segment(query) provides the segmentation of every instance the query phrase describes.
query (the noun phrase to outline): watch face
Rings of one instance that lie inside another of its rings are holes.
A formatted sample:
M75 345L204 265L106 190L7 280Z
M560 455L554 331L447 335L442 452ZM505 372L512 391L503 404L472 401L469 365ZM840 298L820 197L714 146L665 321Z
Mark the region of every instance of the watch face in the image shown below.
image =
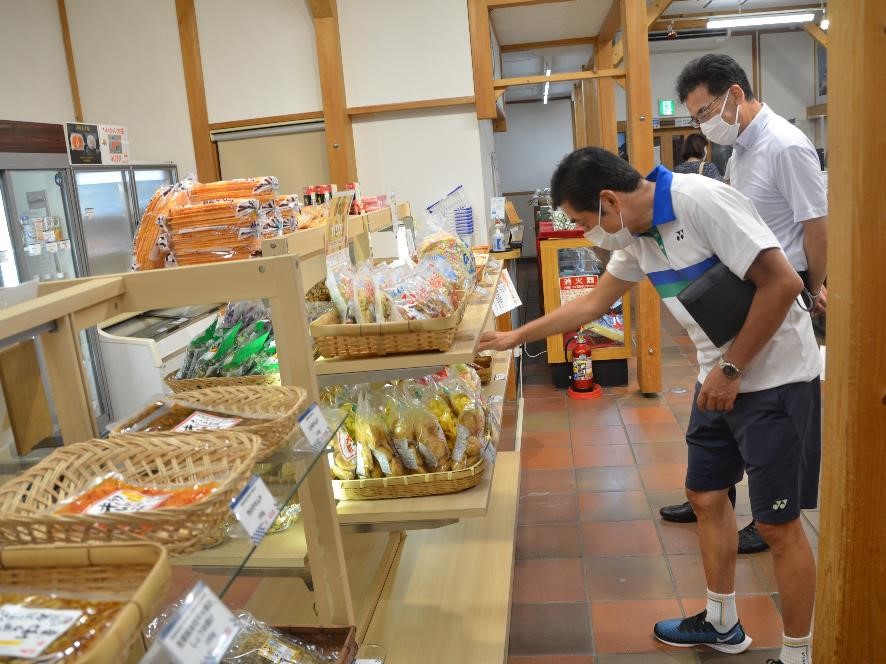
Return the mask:
M722 366L722 370L724 374L727 378L734 378L738 377L740 373L738 369L733 365L725 362Z

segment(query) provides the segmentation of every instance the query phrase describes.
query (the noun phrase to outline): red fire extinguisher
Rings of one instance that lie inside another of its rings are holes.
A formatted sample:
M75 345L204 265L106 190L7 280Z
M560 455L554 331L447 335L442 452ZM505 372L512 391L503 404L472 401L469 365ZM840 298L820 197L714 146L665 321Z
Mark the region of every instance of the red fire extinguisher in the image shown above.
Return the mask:
M591 347L584 335L584 331L580 329L570 343L574 340L575 344L572 348L572 385L571 390L577 392L589 392L594 389L592 364L591 355Z

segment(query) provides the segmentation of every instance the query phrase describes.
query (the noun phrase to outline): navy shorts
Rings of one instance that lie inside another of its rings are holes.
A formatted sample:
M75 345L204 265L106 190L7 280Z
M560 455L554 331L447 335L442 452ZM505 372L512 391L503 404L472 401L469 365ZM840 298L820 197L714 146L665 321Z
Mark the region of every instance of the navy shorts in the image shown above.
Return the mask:
M752 514L757 522L777 524L789 522L799 517L801 509L813 509L817 506L821 450L821 393L819 378L806 383L793 383L766 390L739 394L731 412L699 411L696 401L701 385L697 385L686 437L688 448L687 488L698 492L724 490L739 482L747 471Z

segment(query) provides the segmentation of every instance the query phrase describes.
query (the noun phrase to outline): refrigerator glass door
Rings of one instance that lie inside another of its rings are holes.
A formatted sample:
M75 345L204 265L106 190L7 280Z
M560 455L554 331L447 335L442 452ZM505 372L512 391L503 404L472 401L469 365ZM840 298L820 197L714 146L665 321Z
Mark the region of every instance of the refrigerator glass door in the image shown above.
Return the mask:
M7 218L2 186L0 186L0 287L10 287L19 285L16 255Z
M133 167L134 180L137 203L137 217L136 221L140 220L150 199L159 188L173 184L176 177L176 167L169 167Z
M37 279L44 281L77 277L74 249L67 197L65 170L9 170L5 174L7 222L5 231L9 237L18 267L18 278L22 281ZM3 269L3 277L6 284L7 270Z
M129 169L75 169L74 173L83 234L88 276L94 276L125 272L130 271L134 222L130 194Z

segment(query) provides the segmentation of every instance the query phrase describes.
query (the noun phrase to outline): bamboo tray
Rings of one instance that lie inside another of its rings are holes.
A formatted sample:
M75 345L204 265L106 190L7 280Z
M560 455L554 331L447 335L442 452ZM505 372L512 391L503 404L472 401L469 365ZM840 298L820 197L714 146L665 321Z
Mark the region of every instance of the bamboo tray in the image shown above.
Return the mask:
M275 626L274 629L320 647L338 649L340 654L335 664L353 664L357 654L356 627L352 626L348 627L331 627Z
M176 372L172 372L164 378L165 384L175 393L219 387L254 386L267 385L280 385L280 374L278 373L232 377L211 377L184 379L175 378Z
M242 417L267 419L265 423L246 426L236 426L226 430L256 435L261 440L257 460L263 460L291 442L293 434L298 425L298 417L307 400L307 391L300 387L292 386L234 386L210 388L177 393L172 400L193 407ZM130 425L143 419L157 409L157 404L151 403L127 420L113 425L110 431L111 437L153 435L134 432L127 434L119 433Z
M148 541L164 545L170 553L185 553L202 549L220 531L229 514L229 505L249 479L259 451L260 440L252 434L227 431L170 434L119 435L110 440L90 440L59 448L39 463L0 487L0 545L39 544L81 544L93 542L117 542ZM97 515L53 513L61 501L81 494L109 473L118 473L126 481L147 486L190 485L218 481L218 489L204 499L189 505L130 513L109 513Z
M69 592L78 594L94 592L103 595L110 595L119 601L125 601L111 623L76 660L78 664L102 664L124 660L133 642L156 611L166 593L171 574L170 565L166 550L162 546L152 543L132 543L128 544L13 546L0 549L0 585L8 588L14 592L17 587L30 591L45 588L61 593Z
M475 487L482 479L485 467L485 459L481 456L480 460L472 466L462 470L368 479L344 480L333 480L336 496L350 500L370 500L417 497L439 495L459 492Z
M333 310L320 317L310 326L317 350L324 358L343 357L365 357L428 351L448 351L452 346L469 298L464 294L455 312L443 318L368 324L341 324L337 312Z

